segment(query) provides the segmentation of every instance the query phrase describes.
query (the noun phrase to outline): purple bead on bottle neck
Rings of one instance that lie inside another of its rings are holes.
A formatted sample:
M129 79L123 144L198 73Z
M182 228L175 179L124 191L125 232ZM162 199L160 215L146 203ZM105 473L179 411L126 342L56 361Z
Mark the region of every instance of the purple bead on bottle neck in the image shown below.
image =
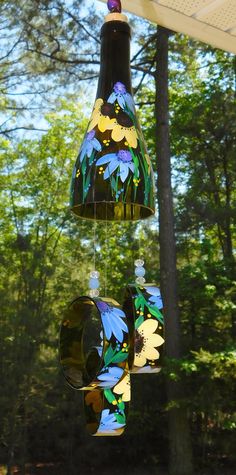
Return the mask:
M119 0L108 0L107 4L109 11L113 13L116 12L121 13L121 1Z

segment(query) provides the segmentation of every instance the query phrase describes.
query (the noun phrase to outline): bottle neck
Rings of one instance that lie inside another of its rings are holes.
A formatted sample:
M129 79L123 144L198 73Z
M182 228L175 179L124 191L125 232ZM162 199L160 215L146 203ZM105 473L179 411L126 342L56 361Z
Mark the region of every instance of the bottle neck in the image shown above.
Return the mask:
M111 93L115 83L120 82L125 85L127 92L132 94L130 64L130 39L131 31L129 26L127 23L119 21L109 21L102 26L101 33L101 63L97 94L97 98L107 99Z

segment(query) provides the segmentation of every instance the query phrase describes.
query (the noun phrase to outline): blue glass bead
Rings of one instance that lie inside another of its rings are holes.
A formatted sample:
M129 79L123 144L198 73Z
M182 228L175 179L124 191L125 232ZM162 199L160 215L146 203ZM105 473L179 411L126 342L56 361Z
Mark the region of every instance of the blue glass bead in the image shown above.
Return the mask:
M142 259L136 259L134 263L136 267L142 267L144 264L144 260Z
M93 278L97 278L95 279L99 278L100 273L99 272L94 270L95 271L91 271L90 273L90 277Z
M89 293L90 297L94 298L99 296L99 290L95 289L91 289Z
M89 283L89 288L92 289L98 289L100 284L99 285L99 280L96 278L90 278Z
M145 274L145 268L143 267L136 267L135 270L135 275L138 277L143 277Z

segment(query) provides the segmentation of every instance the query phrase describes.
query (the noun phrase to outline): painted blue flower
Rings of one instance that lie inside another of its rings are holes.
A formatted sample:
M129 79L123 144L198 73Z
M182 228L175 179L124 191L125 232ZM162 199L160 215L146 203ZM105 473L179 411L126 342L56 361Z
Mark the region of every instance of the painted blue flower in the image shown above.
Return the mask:
M86 155L89 159L91 157L93 150L95 150L99 152L101 151L102 147L100 143L95 137L95 130L91 130L91 131L87 133L82 144L80 151L80 161L81 163Z
M123 375L124 371L124 369L117 367L113 366L115 367L110 367L103 373L99 375L97 379L100 381L101 381L99 385L101 387L108 387L110 388L114 386L118 383L120 379Z
M151 295L148 300L151 305L155 306L159 309L162 309L163 307L163 302L161 296L160 290L156 287L150 287L146 288L147 293Z
M124 182L128 176L130 170L134 174L134 164L132 160L132 154L127 150L119 150L118 153L112 153L105 155L98 159L96 165L98 166L103 165L109 163L104 173L104 179L108 179L115 170L119 167L119 175L122 182Z
M128 333L128 328L126 324L122 319L126 317L123 311L115 307L110 306L106 303L101 301L97 303L98 309L100 310L101 314L102 321L106 337L108 340L110 340L112 333L119 342L123 342L123 332Z
M124 110L126 105L134 114L135 112L135 107L132 95L128 93L124 84L120 82L116 82L113 88L113 91L106 102L111 103L113 104L116 100L118 102L119 106Z
M117 429L119 429L125 426L125 424L122 424L118 423L115 417L114 413L110 413L109 409L105 409L102 411L101 418L99 428L99 432L113 432Z

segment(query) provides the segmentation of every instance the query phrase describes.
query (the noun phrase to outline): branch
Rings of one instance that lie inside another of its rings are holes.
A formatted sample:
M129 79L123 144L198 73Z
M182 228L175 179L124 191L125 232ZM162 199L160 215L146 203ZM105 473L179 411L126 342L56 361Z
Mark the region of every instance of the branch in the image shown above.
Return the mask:
M131 60L131 63L136 60L138 56L142 53L153 40L156 40L157 36L157 31L156 33L152 35L140 49L133 57Z
M27 51L49 58L51 60L55 60L62 63L70 64L74 65L83 64L100 64L100 61L90 60L76 60L78 59L72 60L68 60L64 58L60 58L53 56L50 54L40 51L29 48L27 48Z
M150 101L146 102L135 102L136 105L140 107L148 105L154 105L155 103L155 101Z
M87 34L94 40L99 44L100 44L100 40L95 36L91 34L91 32L87 30L87 29L80 20L77 19L76 16L75 16L70 12L68 10L64 10L64 12L78 24L86 33Z
M19 38L13 45L11 48L4 56L0 57L0 61L5 60L3 59L8 58L15 48L21 41L21 38Z
M137 92L140 88L147 74L152 74L151 71L151 70L153 66L155 61L153 60L151 65L150 66L149 70L147 72L143 72L142 78L141 79L138 85L135 89L135 95Z
M44 129L32 127L26 127L22 126L20 127L15 127L10 129L6 129L1 131L1 128L0 130L0 134L8 136L8 134L13 132L17 130L21 130L36 131L48 132L48 129Z
M149 74L153 76L154 78L155 76L155 72L150 71L150 69L142 68L138 66L131 66L131 69L134 70L142 72L146 74Z

